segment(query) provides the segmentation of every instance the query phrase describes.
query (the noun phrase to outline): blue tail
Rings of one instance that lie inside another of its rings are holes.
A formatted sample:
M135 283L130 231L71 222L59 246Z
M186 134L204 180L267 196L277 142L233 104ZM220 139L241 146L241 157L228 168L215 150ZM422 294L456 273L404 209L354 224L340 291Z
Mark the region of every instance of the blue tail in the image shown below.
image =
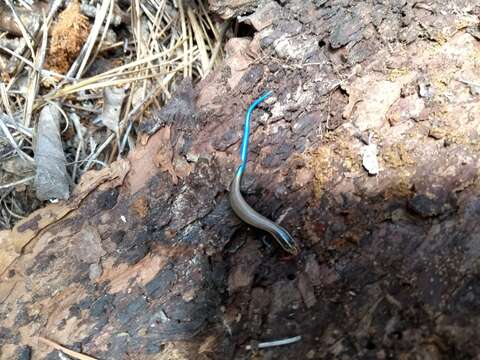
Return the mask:
M246 166L248 153L248 148L250 128L250 123L253 110L261 103L273 94L271 91L267 91L261 96L252 103L248 109L245 118L244 125L244 129L241 147L240 148L240 153L241 163L237 171L237 175L242 175L243 172Z

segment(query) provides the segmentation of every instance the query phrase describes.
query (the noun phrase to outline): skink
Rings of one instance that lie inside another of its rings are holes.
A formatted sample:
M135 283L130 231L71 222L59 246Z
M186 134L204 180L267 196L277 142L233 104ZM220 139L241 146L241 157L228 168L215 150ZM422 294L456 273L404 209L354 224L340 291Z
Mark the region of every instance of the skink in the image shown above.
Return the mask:
M240 191L242 178L246 166L248 151L248 141L250 129L250 122L253 110L262 102L271 95L271 92L266 92L252 103L247 111L245 118L243 136L240 151L241 163L237 170L231 183L229 197L231 206L238 217L245 222L257 228L261 229L270 233L284 250L294 255L298 254L299 250L292 236L283 228L274 222L268 219L254 210L244 199Z

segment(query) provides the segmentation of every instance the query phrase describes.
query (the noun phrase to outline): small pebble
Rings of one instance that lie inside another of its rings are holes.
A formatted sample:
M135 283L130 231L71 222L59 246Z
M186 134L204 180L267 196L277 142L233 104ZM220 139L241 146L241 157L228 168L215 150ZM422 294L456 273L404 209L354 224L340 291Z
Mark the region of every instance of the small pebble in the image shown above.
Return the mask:
M363 167L367 170L370 175L377 175L379 172L379 166L377 156L378 152L377 145L375 144L369 144L364 147L363 152L362 163Z

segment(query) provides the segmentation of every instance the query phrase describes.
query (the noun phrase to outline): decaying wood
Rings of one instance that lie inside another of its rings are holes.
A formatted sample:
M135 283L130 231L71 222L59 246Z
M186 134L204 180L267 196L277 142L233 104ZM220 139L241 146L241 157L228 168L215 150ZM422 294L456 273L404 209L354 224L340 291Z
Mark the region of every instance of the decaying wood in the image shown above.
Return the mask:
M193 89L184 86L165 108L137 128L146 135L131 156L101 171L87 173L70 201L47 206L16 226L13 231L0 233L2 276L0 287L0 359L11 359L28 344L34 359L54 359L57 354L33 341L38 335L99 359L249 359L255 344L302 337L297 343L259 350L264 358L456 358L472 358L480 351L478 243L480 208L480 185L478 179L480 127L478 95L460 79L479 84L476 60L480 43L467 29L478 25L478 18L465 8L452 8L440 1L425 9L413 1L369 2L295 1L269 5L263 16L249 19L258 31L253 39L231 39L225 65ZM254 112L249 160L243 190L247 200L256 210L282 223L303 247L298 258L285 257L266 234L248 228L232 214L226 193L236 166L244 113L250 102L267 88L274 92L272 100ZM369 140L377 146L378 175L370 176L362 166L362 153Z
M128 171L129 167L128 163L122 161L116 163L107 170L98 172L92 172L84 176L82 182L75 190L68 203L57 203L36 211L28 218L20 222L10 231L6 231L0 232L0 243L3 250L0 254L1 259L0 264L0 274L5 274L8 268L31 242L37 239L39 234L46 231L50 227L79 207L84 199L100 187L105 187L109 185L113 187L117 186L122 183L124 178Z
M66 74L72 64L77 58L89 35L91 28L90 24L85 16L80 12L80 5L78 1L71 1L68 5L59 15L57 20L52 26L50 31L51 35L46 65L46 69L62 74Z

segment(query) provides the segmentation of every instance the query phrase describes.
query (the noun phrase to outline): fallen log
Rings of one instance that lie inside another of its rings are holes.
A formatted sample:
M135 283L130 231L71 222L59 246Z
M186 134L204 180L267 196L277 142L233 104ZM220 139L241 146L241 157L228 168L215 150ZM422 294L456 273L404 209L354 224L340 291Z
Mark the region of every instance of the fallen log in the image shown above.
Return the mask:
M185 85L162 112L154 113L138 128L144 135L135 152L106 169L87 173L69 201L51 205L34 213L11 231L0 233L2 277L0 288L0 359L11 359L31 348L32 359L59 358L56 350L37 341L40 336L73 351L100 359L243 359L260 350L265 358L379 358L416 356L422 358L472 358L479 350L479 304L478 242L480 206L478 174L479 114L477 95L460 79L476 83L475 62L480 44L457 20L479 22L470 12L439 11L440 2L429 9L414 2L394 1L383 4L362 2L350 7L332 2L293 2L284 6L268 4L274 9L251 21L258 31L253 39L230 39L224 65L193 89ZM302 246L298 257L285 256L268 235L242 224L231 211L227 190L239 161L238 155L244 114L251 101L268 87L275 95L253 114L250 153L242 191L249 205L283 225ZM362 154L371 143L377 146L378 171L373 177L362 167ZM438 21L453 31L440 36L433 31ZM406 30L414 33L413 41L398 40Z

